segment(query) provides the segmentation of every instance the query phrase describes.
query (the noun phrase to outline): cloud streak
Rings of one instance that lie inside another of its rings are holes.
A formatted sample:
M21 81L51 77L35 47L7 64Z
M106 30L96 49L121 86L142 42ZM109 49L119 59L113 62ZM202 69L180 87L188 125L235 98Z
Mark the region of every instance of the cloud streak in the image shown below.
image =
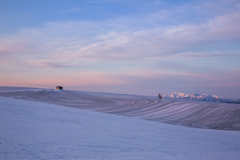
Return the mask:
M158 58L169 57L174 58L183 57L190 58L199 57L226 57L233 56L240 57L239 48L234 44L235 50L228 49L222 50L225 43L238 43L240 39L240 12L237 12L229 14L221 15L209 20L204 23L196 24L189 24L166 27L162 27L156 24L150 28L142 27L134 28L142 23L132 17L133 21L124 20L124 18L97 22L68 22L48 23L42 28L29 28L23 29L18 33L14 35L4 37L0 39L0 50L1 62L11 59L12 60L28 61L32 59L38 59L40 57L49 64L57 64L57 61L65 60L69 62L73 60L84 61L144 61L153 58ZM62 65L55 65L57 67L62 67ZM42 61L43 66L47 66ZM211 50L207 49L211 46ZM129 19L127 16L125 19ZM218 46L223 44L223 46Z

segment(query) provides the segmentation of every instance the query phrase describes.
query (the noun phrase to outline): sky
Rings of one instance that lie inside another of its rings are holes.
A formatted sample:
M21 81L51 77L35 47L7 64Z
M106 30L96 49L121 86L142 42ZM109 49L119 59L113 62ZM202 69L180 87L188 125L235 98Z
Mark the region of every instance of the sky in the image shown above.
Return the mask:
M39 1L21 0L0 0L0 86L14 86L48 88L54 88L58 85L62 85L65 89L74 90L117 93L157 96L158 93L167 94L174 92L182 92L188 94L196 93L214 95L227 98L240 98L240 0L170 0L80 0L43 0Z

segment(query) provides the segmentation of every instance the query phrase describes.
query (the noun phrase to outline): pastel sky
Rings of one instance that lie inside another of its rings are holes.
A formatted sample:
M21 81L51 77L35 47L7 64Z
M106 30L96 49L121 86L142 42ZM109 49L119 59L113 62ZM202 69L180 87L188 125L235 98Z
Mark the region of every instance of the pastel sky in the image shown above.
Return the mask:
M189 94L196 93L212 94L228 98L240 98L240 0L234 0L116 0L43 0L39 1L21 0L0 0L0 86L25 86L30 87L53 88L57 85L62 85L64 89L75 90L105 92L145 95L169 94L176 91Z

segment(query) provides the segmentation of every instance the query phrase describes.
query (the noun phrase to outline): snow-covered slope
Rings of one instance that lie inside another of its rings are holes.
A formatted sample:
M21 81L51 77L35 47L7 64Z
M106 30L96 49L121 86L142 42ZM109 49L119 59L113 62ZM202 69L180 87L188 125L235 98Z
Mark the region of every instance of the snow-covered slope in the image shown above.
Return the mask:
M27 160L54 159L108 160L118 160L122 159L127 160L152 160L167 159L186 160L201 159L210 160L214 159L223 160L238 160L240 156L240 135L238 131L226 131L190 128L165 124L156 122L138 119L84 110L38 102L29 101L10 98L0 97L0 159L23 159Z
M223 130L236 130L240 131L240 104L231 104L210 102L196 101L188 101L176 99L171 99L163 98L160 102L155 96L155 98L143 96L126 95L120 94L98 93L89 92L71 91L58 91L42 89L43 90L23 90L12 92L6 92L6 88L4 92L0 92L0 96L3 96L29 100L43 102L60 105L71 107L96 111L126 116L131 117L135 117L143 119L171 124L182 125L191 127L202 128L218 129Z
M186 99L201 101L215 102L228 103L236 103L240 104L240 99L232 98L221 98L215 95L200 94L194 93L196 94L188 94L177 92L173 92L175 93L168 94L163 96L163 97L168 98Z

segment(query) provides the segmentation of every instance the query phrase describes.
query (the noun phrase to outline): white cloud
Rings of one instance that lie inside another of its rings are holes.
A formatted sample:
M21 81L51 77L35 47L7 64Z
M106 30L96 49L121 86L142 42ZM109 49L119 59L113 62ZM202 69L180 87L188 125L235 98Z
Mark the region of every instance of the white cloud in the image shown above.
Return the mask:
M146 27L145 22L137 17L128 17L112 20L89 22L62 22L48 23L42 28L27 28L23 29L18 33L14 35L2 37L0 40L0 50L1 62L14 60L20 62L24 61L35 66L53 66L57 67L72 66L72 61L79 61L77 62L88 61L92 62L101 61L129 61L145 61L153 58L172 57L170 58L187 57L223 57L234 56L239 57L239 47L236 51L230 50L223 50L213 47L218 43L222 44L227 43L238 42L240 38L240 12L236 12L230 14L220 15L204 23L196 24L186 24L173 26L163 27L158 22L152 23L154 19L148 21L151 27ZM145 16L143 19L153 18ZM210 45L211 50L207 50ZM74 63L75 66L80 63Z
M82 9L80 8L72 8L62 11L64 13L76 13L80 11Z

